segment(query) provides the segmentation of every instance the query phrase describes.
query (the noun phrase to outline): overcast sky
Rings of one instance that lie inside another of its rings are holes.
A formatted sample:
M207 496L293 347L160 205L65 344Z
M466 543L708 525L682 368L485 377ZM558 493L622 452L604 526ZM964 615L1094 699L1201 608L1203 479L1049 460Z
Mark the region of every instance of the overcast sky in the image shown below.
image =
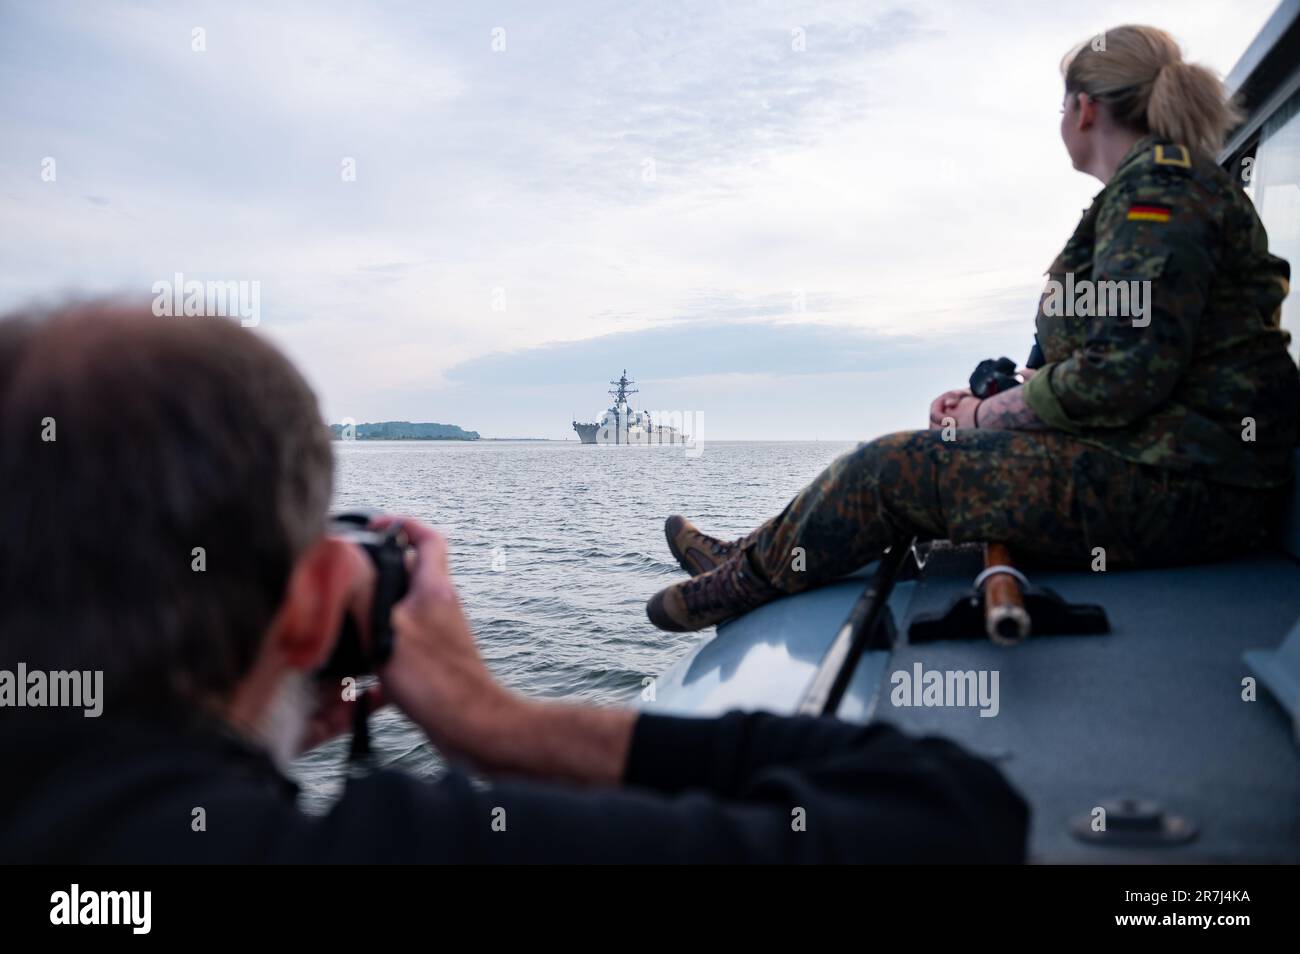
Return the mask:
M261 282L261 327L305 369L329 419L440 421L498 436L572 437L570 416L593 421L606 405L606 382L625 368L639 383L644 407L703 412L706 438L860 439L924 423L929 398L963 381L981 357L1027 355L1041 276L1100 184L1072 170L1059 139L1060 58L1074 43L1122 22L1147 22L1173 31L1190 57L1226 74L1273 10L1273 0L1076 3L864 2L248 3L0 3L0 309L72 293L124 293L148 300L153 282L173 277ZM45 158L57 161L55 181L41 178Z

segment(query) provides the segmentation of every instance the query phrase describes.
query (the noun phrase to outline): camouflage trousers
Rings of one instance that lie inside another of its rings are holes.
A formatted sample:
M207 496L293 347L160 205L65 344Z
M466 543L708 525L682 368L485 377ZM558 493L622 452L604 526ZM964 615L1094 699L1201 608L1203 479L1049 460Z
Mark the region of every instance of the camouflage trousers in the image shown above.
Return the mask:
M879 557L885 546L912 538L1005 543L1017 554L1071 566L1092 564L1097 546L1103 549L1107 566L1171 564L1207 560L1264 547L1276 536L1289 488L1251 489L1216 484L1194 476L1130 462L1057 431L958 430L955 440L943 440L941 430L898 432L864 444L836 460L777 515L747 538L747 549L757 571L784 592L796 592L842 576Z

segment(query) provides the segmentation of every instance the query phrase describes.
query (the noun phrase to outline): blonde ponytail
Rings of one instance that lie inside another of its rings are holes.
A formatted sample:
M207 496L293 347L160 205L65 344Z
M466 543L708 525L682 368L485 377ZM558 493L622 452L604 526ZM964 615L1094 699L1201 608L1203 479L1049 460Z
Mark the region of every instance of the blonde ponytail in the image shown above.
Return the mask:
M1226 135L1243 117L1230 101L1219 77L1206 67L1185 62L1177 42L1166 32L1150 26L1120 26L1076 47L1061 62L1067 93L1084 92L1106 105L1113 119L1120 125L1143 133L1153 133L1213 158L1221 148Z

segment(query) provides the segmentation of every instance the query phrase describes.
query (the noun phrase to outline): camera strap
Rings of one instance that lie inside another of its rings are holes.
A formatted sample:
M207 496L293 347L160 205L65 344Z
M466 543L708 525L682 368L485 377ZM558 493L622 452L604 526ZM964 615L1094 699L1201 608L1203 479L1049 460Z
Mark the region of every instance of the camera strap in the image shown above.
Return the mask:
M371 745L368 721L370 713L370 697L368 692L362 692L356 700L353 712L353 729L349 757L349 762L356 763L363 761L371 755Z

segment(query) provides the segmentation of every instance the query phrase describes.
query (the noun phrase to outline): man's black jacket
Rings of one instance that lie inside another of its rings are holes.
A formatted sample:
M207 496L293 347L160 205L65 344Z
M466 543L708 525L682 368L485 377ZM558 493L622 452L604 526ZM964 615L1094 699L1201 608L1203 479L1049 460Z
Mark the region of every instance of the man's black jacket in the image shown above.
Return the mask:
M434 782L387 770L350 782L338 803L323 817L306 816L295 807L295 789L262 754L226 734L92 719L54 724L0 710L0 862L415 862L1022 862L1028 818L1027 805L992 766L942 739L912 739L885 725L857 726L832 720L735 713L711 720L642 715L637 721L622 788L587 789L522 781L498 781L486 787L455 771ZM193 831L196 807L204 810L206 831Z

